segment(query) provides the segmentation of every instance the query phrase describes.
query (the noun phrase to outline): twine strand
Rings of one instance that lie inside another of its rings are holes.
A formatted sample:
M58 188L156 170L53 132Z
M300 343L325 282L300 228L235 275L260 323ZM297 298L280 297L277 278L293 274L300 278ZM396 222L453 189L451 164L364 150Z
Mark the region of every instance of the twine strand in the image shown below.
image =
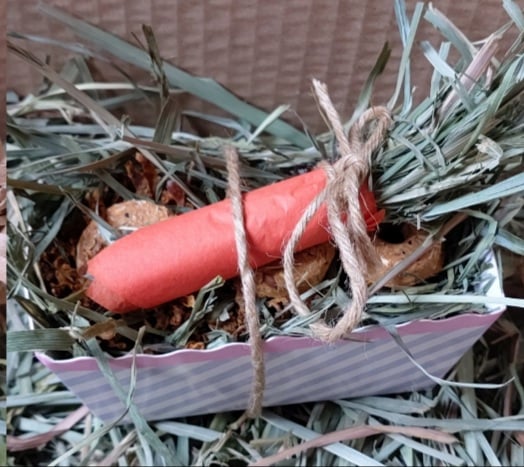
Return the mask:
M333 165L323 164L326 175L326 187L308 206L295 227L284 249L283 257L284 277L292 306L299 315L306 316L310 315L310 311L299 295L293 275L295 249L309 222L325 201L327 209L327 216L332 236L338 248L342 265L350 281L352 299L350 304L334 327L330 327L323 320L310 326L317 337L326 342L332 343L345 336L359 324L367 299L367 286L365 278L368 270L374 267L379 261L368 234L365 220L360 208L359 197L360 186L368 174L372 154L382 142L391 121L389 111L383 107L373 107L365 111L353 126L348 139L345 134L340 118L328 94L326 85L313 79L313 87L320 106L332 129L337 142L340 157ZM376 126L367 133L366 127L374 121Z
M254 273L249 263L247 238L245 228L244 216L240 183L238 154L232 146L226 146L224 150L227 164L228 183L232 208L235 239L242 290L245 307L245 318L250 341L251 357L254 374L253 378L251 396L246 414L249 418L255 418L261 413L265 383L265 372L263 344L256 305L256 287Z

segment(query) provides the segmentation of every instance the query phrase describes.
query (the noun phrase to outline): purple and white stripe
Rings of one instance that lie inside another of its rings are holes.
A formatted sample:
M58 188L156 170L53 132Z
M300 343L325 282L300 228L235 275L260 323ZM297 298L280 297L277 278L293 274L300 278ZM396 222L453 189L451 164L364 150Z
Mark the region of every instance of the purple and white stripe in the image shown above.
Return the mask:
M371 327L356 331L353 336L361 341L342 341L333 345L326 345L309 338L274 337L265 342L266 372L266 387L264 406L268 406L411 391L431 387L434 383L413 364L394 340L380 327ZM158 420L207 413L244 409L248 403L252 374L248 344L230 344L214 350L183 350L161 356L141 355L137 356L137 378L134 401L147 420ZM408 323L397 328L405 344L420 365L435 377L442 377L500 315L504 309L500 308L488 314L465 314L437 321L421 320ZM56 374L90 409L95 415L107 422L116 419L125 409L98 368L95 359L86 357L68 360L56 361L43 354L38 354L38 358ZM129 388L131 356L110 360L111 367L123 388Z

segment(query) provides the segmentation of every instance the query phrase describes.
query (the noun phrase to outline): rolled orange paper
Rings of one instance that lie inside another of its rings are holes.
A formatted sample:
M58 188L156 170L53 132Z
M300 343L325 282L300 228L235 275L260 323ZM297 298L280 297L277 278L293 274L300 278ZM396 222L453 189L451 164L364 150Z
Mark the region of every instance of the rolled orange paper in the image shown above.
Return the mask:
M218 276L228 279L237 276L237 258L230 200L225 200L214 204L182 214L140 229L118 240L103 250L88 262L88 275L93 279L87 291L87 296L109 310L122 313L141 308L151 308L176 298L195 292ZM286 242L306 207L325 186L326 176L324 170L318 169L244 194L245 227L249 245L250 261L253 267L262 266L280 258ZM296 250L297 251L328 241L329 235L326 210L323 206L317 213L308 226ZM373 232L384 216L384 211L378 211L373 194L363 184L360 193L360 205L369 230Z

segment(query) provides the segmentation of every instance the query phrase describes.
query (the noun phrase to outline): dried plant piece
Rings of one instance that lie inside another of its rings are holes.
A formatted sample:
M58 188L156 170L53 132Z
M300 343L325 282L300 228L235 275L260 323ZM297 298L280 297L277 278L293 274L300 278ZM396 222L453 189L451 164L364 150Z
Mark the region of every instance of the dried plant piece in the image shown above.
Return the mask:
M140 164L143 176L147 179L150 190L152 195L154 195L155 190L160 178L158 171L151 161L146 158L141 152L137 152L135 156L136 161Z
M151 313L148 313L148 317L146 318L144 323L152 328L159 330L165 331L170 328L170 322L171 316L169 310L162 307L163 308L155 308L151 310Z
M114 204L106 210L106 220L112 227L123 230L140 228L163 220L169 218L170 212L167 208L148 201L138 200L132 200ZM107 244L100 233L96 222L92 220L82 233L77 245L76 260L77 269L80 274L84 274L87 269L87 262L106 246Z
M51 292L55 297L63 298L82 289L85 285L85 278L79 273L74 264L75 260L76 242L72 239L56 239L42 254L40 258L39 265L43 280L46 285L47 290Z
M92 325L88 328L83 331L83 336L86 340L90 338L97 337L103 340L112 340L116 335L117 330L118 326L123 324L123 320L115 320L111 318L101 322L96 323Z
M56 286L51 289L56 296L63 296L77 289L77 287L82 285L82 282L78 276L77 270L69 263L67 259L62 256L57 256L53 262L53 267L55 274Z
M295 259L294 276L298 291L303 292L316 285L323 280L332 261L335 255L336 249L331 243L326 242L307 249L295 254ZM281 303L287 303L289 299L284 277L284 272L280 262L276 262L259 269L255 272L256 293L258 297L271 298L269 305L275 305Z
M181 296L180 303L185 307L192 309L195 305L196 300L194 294L189 294L189 295L182 297Z
M112 349L117 351L121 351L121 352L130 350L129 349L129 343L124 341L123 337L117 334L112 339L105 341L104 342L108 349Z
M162 192L160 198L160 202L163 206L169 204L173 202L176 206L181 207L185 206L186 201L186 197L184 192L181 187L174 182L169 179L166 183L166 188Z
M132 183L137 194L146 197L153 198L155 193L156 186L158 182L159 178L157 171L153 164L138 151L135 155L135 161L129 159L125 164L126 174Z
M203 342L199 341L189 341L185 346L186 349L197 350L203 350L205 349L205 345Z
M180 306L174 303L171 307L171 314L169 320L169 325L173 328L178 328L182 323L186 321L188 313Z
M232 336L238 336L244 332L246 328L245 321L245 304L239 280L236 280L236 292L234 300L238 307L233 307L225 312L222 312L219 317L212 318L210 315L208 318L208 324L209 328L214 330L217 329L223 331Z
M386 240L377 236L373 242L381 261L381 265L374 270L368 273L367 279L369 283L373 283L383 276L386 272L420 247L428 236L426 232L417 229L413 226L409 224L402 224L400 231L402 241L398 242ZM440 272L443 267L444 256L441 242L436 242L428 249L429 250L410 266L386 283L386 287L412 286L422 282Z

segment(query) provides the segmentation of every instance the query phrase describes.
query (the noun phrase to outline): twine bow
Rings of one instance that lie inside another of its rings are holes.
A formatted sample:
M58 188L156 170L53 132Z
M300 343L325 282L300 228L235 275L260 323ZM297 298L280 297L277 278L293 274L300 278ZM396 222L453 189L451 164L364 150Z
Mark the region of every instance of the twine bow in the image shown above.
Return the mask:
M351 130L349 142L344 132L340 119L329 97L325 84L313 79L314 89L320 105L333 129L339 147L340 159L332 165L323 164L327 177L326 186L309 205L295 227L285 248L283 257L284 275L292 306L300 315L307 316L311 313L300 297L293 278L294 251L308 224L322 204L326 202L328 219L333 238L338 246L343 266L349 278L353 301L335 327L331 328L324 321L311 326L317 337L326 342L334 342L350 331L359 323L367 298L366 271L379 261L367 233L366 223L362 214L359 201L359 188L369 171L371 154L381 143L391 121L388 110L383 107L373 107L364 112ZM246 417L256 418L261 411L265 386L265 371L263 345L256 306L256 290L253 271L249 263L240 184L238 154L232 146L226 146L224 152L227 164L229 190L232 207L235 238L243 297L245 304L246 323L249 336L254 375L250 402L246 411L235 425L239 424ZM375 119L377 124L366 138L366 127ZM346 220L342 218L347 213Z
M331 101L324 83L313 80L314 90L320 106L333 130L338 146L340 157L334 164L322 164L327 176L326 186L308 206L294 229L285 247L283 256L284 276L291 304L297 313L303 316L310 316L310 311L300 297L294 279L293 271L294 263L294 251L308 224L322 204L326 204L328 221L332 236L338 248L343 267L350 281L352 299L350 304L334 327L330 327L323 321L314 324L310 327L319 339L331 343L343 337L359 324L367 298L367 290L366 277L368 269L376 266L379 260L367 232L366 223L362 214L359 202L359 189L368 174L372 154L380 145L391 122L389 111L384 107L372 107L365 111L350 130L348 141L339 116ZM374 128L368 130L374 120L376 122Z

